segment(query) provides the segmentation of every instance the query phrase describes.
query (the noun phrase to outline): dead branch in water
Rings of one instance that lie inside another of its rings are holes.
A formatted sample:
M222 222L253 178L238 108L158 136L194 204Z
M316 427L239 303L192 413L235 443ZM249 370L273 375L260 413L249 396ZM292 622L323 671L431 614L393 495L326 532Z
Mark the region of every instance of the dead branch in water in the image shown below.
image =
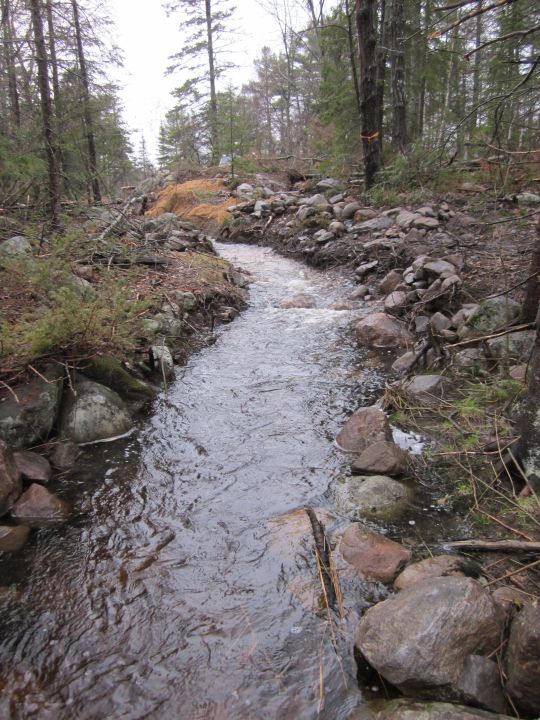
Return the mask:
M540 542L512 540L500 540L496 541L488 540L470 539L472 540L464 540L445 543L445 547L470 551L517 552L525 552L540 553Z

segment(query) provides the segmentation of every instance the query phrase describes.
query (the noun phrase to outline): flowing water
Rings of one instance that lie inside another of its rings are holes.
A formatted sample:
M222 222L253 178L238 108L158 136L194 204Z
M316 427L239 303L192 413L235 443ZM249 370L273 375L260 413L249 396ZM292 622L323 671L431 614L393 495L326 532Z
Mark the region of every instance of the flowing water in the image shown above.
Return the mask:
M347 330L356 312L332 310L330 305L347 297L353 287L339 274L316 272L264 249L242 246L219 246L224 256L254 273L249 307L235 322L219 331L215 344L192 357L155 404L151 417L130 440L86 449L77 471L64 481L64 496L74 498L79 515L63 530L42 530L16 560L3 562L0 571L17 582L19 592L0 619L0 714L1 718L100 719L170 718L174 719L343 718L363 702L357 685L351 645L355 614L366 602L361 597L341 624L330 623L317 606L313 543L303 539L299 512L290 522L275 520L307 505L331 507L330 485L346 471L347 461L332 440L359 398L356 393L360 359ZM310 294L317 301L314 309L280 309L280 301L299 292ZM367 385L380 382L376 370L367 371Z

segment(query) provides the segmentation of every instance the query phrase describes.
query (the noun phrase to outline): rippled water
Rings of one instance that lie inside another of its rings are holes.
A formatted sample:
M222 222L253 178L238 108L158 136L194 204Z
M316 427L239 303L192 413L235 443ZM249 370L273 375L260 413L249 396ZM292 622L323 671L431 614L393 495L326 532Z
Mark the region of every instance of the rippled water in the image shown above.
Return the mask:
M0 619L0 716L4 718L178 718L189 720L200 718L344 718L361 701L350 646L352 615L342 623L330 623L318 609L312 541L298 531L300 520L280 523L275 518L307 505L331 505L325 497L331 482L343 472L346 460L332 442L351 405L359 355L347 338L352 312L331 310L331 304L344 299L353 288L339 274L321 274L259 248L225 245L219 251L254 274L248 311L219 332L216 343L191 358L135 437L112 445L86 449L78 471L54 488L75 501L80 514L68 528L41 531L17 559L2 564L1 571L17 581L20 592ZM280 309L281 300L299 292L314 296L316 309Z

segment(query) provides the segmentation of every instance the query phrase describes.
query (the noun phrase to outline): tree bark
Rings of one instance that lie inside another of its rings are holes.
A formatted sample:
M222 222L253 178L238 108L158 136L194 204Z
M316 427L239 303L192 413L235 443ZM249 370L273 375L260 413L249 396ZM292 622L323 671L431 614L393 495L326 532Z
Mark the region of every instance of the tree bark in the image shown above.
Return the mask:
M21 122L20 106L16 73L13 55L13 29L11 17L11 11L10 0L2 0L0 5L3 29L4 51L4 56L7 74L8 84L8 91L10 103L10 110L14 126L19 129Z
M71 0L75 30L77 53L79 68L83 109L83 119L87 145L88 160L89 182L91 189L94 203L101 203L101 194L98 176L97 159L95 140L94 128L90 104L91 100L90 96L89 81L82 39L78 4L77 0Z
M350 6L349 0L345 0L345 11L347 19L347 35L348 39L350 63L356 102L359 118L361 118L361 98L356 55L357 50L355 46L352 13Z
M381 166L379 95L377 89L377 57L376 48L377 44L376 25L376 0L356 0L356 17L359 40L359 56L361 77L362 140L363 144L364 166L366 189L372 188L377 173Z
M405 86L405 53L403 40L405 17L403 0L393 0L390 31L391 41L392 103L393 108L392 119L392 146L399 152L403 154L406 150L408 142L406 97Z
M214 56L211 0L205 0L206 23L207 29L207 45L209 68L210 96L210 115L211 149L212 165L216 165L219 161L218 134L216 79Z
M43 132L48 171L49 216L52 229L58 229L60 225L59 217L60 211L60 191L56 141L53 124L53 114L48 72L48 65L43 28L42 10L40 0L28 0L31 12L34 43L36 54L36 61L38 72L38 81L41 105Z

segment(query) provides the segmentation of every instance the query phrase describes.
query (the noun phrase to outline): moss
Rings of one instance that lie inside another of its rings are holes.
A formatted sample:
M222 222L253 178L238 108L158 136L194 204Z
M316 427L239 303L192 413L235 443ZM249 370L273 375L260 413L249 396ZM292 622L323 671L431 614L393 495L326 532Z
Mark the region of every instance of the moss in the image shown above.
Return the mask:
M110 356L99 356L91 359L82 369L85 375L98 382L116 391L123 399L131 401L138 401L152 398L155 394L154 389L145 383L139 380L126 371L119 361Z

